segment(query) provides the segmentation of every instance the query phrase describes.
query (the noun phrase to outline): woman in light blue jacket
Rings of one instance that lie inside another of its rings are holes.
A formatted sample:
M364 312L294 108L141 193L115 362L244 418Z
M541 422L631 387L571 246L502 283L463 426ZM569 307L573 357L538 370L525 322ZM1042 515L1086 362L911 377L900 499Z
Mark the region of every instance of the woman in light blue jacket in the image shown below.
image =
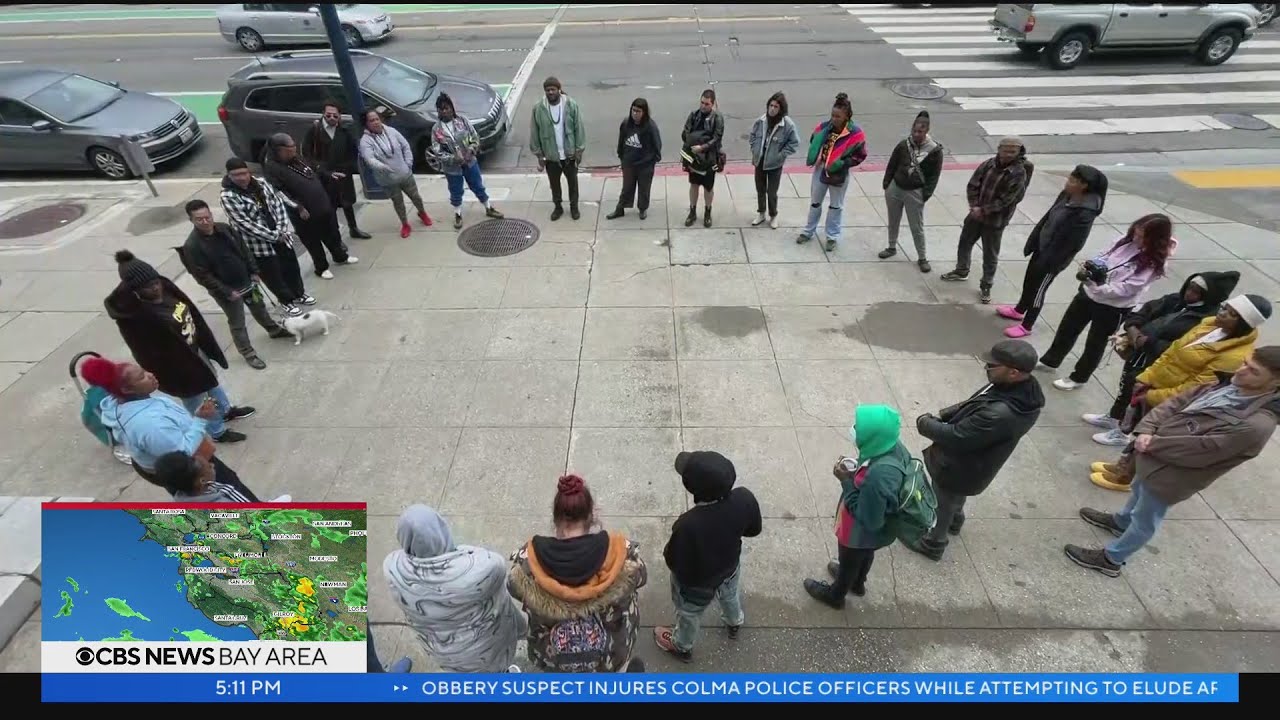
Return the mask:
M749 135L757 196L758 215L751 225L758 226L766 221L766 201L770 227L777 229L778 193L785 160L797 151L799 146L798 132L788 113L787 100L782 92L776 92L768 99L766 112L755 121Z

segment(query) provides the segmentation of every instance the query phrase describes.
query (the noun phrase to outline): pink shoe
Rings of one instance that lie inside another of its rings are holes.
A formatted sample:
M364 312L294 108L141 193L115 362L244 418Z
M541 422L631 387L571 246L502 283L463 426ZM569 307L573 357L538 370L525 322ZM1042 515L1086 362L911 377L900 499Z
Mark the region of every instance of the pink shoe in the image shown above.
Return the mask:
M1020 324L1016 324L1007 328L1003 331L1004 335L1009 338L1018 339L1024 338L1032 334L1032 331L1027 329Z
M997 315L1010 320L1020 321L1024 318L1023 314L1018 312L1015 306L1007 305L1000 305L996 307Z

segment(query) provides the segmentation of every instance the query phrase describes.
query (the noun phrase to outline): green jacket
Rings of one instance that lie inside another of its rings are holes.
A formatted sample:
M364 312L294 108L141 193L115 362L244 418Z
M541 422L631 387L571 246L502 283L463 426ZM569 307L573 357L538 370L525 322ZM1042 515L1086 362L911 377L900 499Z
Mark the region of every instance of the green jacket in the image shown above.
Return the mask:
M872 460L860 485L851 480L842 480L840 501L854 519L851 537L839 539L846 547L880 549L893 544L896 538L893 522L899 496L905 477L904 469L911 463L911 454L901 443L897 443L889 453Z
M555 127L551 115L551 107L545 96L533 108L531 116L530 150L538 157L553 161L558 161L559 155L557 147ZM586 135L578 104L567 95L562 95L560 103L563 107L565 127L565 150L566 158L585 151Z

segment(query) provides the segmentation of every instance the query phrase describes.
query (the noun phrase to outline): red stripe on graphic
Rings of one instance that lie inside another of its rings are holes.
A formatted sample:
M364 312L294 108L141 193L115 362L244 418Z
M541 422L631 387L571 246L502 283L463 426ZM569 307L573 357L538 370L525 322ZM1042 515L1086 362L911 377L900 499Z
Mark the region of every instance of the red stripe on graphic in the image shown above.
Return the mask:
M139 510L162 509L217 510L230 511L284 509L307 510L367 510L367 503L333 502L257 503L141 503L97 502L46 502L41 504L43 510Z

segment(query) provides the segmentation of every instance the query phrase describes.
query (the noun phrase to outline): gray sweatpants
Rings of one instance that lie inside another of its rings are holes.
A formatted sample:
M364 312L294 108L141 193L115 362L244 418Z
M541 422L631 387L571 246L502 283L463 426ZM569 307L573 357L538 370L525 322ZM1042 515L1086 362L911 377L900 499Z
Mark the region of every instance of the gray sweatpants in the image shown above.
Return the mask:
M253 347L248 334L245 311L246 305L257 323L270 333L281 328L267 310L261 297L253 301L248 298L233 300L214 295L214 299L224 312L235 347L246 358L256 356L256 352Z
M888 242L890 247L896 247L902 215L905 211L919 260L927 260L926 240L923 215L924 203L922 190L904 190L892 181L885 192L885 200L888 213L887 222Z

